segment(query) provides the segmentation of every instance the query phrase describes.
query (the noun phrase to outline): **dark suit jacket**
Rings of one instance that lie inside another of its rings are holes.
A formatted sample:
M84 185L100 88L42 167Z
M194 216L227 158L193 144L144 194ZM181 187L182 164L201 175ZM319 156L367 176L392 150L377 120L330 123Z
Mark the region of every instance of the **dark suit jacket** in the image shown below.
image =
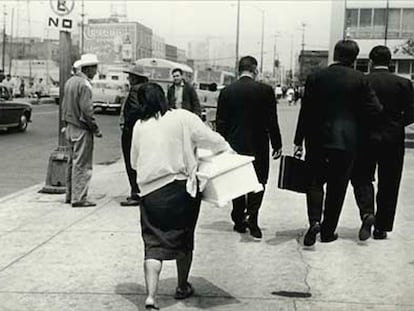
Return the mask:
M413 86L410 80L398 76L390 72L386 69L375 69L368 75L368 79L378 98L384 109L384 119L381 123L378 128L371 131L370 139L375 142L396 143L404 143L404 127L414 122L414 101Z
M222 90L219 96L217 108L216 123L217 130L230 144L233 149L238 153L255 157L254 165L259 181L264 184L267 182L269 169L269 137L273 149L279 149L282 145L280 132L277 118L276 101L275 95L273 89L269 86L255 81L249 77L243 77Z
M137 93L139 88L142 84L139 84L135 85L131 85L129 93L125 100L123 108L121 111L123 114L123 129L132 133L133 128L137 120L140 116L142 114L140 105L139 105Z
M182 108L190 111L198 115L199 116L201 116L201 108L197 94L193 87L188 83L184 81L183 85L183 89ZM168 88L167 95L168 103L170 108L175 108L175 93L174 84Z
M379 102L366 77L360 72L341 64L334 64L308 76L305 87L305 92L301 107L294 141L295 145L302 145L304 138L307 152L313 149L318 150L323 148L355 152L358 146L362 132L361 125L365 124L369 127L375 126L381 116L382 107Z

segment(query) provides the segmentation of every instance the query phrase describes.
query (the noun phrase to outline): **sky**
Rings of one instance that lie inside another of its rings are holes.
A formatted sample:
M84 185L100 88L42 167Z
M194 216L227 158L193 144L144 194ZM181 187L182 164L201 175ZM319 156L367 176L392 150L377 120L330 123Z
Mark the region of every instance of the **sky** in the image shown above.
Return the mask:
M290 68L291 59L294 60L301 48L302 32L301 24L305 22L305 48L317 50L328 49L331 11L331 0L281 0L251 1L241 0L240 7L240 55L250 54L260 59L262 22L262 16L264 16L264 61L265 67L271 64L273 57L273 47L276 39L277 52L282 63L286 68ZM138 0L118 1L102 0L84 0L86 18L107 17L111 14L111 4L117 3L119 9L126 7L128 20L137 21L153 29L155 33L163 37L166 42L187 50L189 41L200 39L207 37L218 38L234 43L236 38L237 0L219 0L211 1L195 0L177 1L173 0L167 1L156 0L148 1ZM29 36L51 37L55 35L47 30L46 24L47 18L51 13L49 0L3 0L0 12L6 10L6 32L10 35L12 10L14 7L14 36ZM74 17L80 20L81 0L76 0ZM2 24L4 19L2 13L0 20Z

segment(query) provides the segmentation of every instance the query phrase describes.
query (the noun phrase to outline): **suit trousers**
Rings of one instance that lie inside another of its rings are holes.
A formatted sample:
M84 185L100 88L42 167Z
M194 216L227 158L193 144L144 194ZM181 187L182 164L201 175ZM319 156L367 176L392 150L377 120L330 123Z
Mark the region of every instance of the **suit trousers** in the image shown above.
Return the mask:
M355 198L360 211L361 220L364 214L374 214L374 188L373 184L376 168L378 180L376 200L377 208L375 216L376 218L375 228L386 231L392 231L396 210L403 166L404 152L404 141L396 143L385 143L369 144L367 148L362 149L356 160L353 174L351 180L354 190Z
M137 182L137 173L131 166L130 156L132 140L132 136L133 132L132 129L126 128L125 127L122 131L121 144L122 142L122 149L126 170L131 190L130 194L131 198L136 199L139 197L139 188Z
M323 220L321 224L321 235L326 236L330 236L334 234L338 223L344 200L352 168L354 157L353 153L346 151L322 148L318 150L307 150L306 160L309 170L310 185L306 194L307 198L308 217L310 225L321 221L323 212ZM326 195L323 187L326 183Z
M77 203L86 201L90 182L92 175L93 148L94 142L94 138L93 133L87 130L76 127L70 124L66 126L65 136L68 142L69 150L69 155L66 178L66 202Z
M258 214L263 198L264 194L264 190L256 193L251 192L246 195L241 196L233 200L233 208L231 214L232 219L235 224L239 224L245 221L247 216L253 223L257 224ZM265 185L262 186L265 187Z

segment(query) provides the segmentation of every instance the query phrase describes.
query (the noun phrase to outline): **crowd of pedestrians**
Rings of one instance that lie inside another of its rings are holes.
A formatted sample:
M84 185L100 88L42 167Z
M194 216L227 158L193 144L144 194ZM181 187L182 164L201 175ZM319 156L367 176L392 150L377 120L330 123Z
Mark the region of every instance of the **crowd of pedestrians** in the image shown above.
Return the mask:
M195 89L183 79L180 68L172 70L173 83L166 94L159 84L149 82L143 67L135 66L127 71L131 87L121 112L122 148L131 190L130 195L121 205L140 205L141 230L145 250L144 267L147 296L145 302L146 309L159 309L156 298L159 278L164 260L176 260L178 278L175 299L183 299L192 295L194 290L188 279L193 257L194 236L201 200L196 174L197 168L197 148L209 149L212 153L231 152L255 157L253 164L258 179L265 189L269 173L269 156L276 160L282 155L282 140L279 127L275 92L271 87L255 80L258 74L257 60L251 56L241 57L238 65L239 79L221 91L218 99L216 120L217 133L201 121L201 108ZM336 231L349 180L353 187L362 222L359 232L359 240L367 240L373 234L375 239L385 239L393 227L404 156L404 127L414 122L414 96L412 82L388 72L391 54L386 46L377 46L371 52L372 72L367 76L352 68L359 51L358 45L353 40L340 40L335 47L333 64L307 77L294 140L294 157L301 158L305 152L308 184L306 194L309 227L302 241L306 247L314 245L320 232L320 242L332 242L338 238ZM71 150L66 199L74 207L87 207L96 204L87 200L87 192L92 166L93 136L102 136L93 115L90 80L96 74L97 56L86 54L77 62L78 72L66 82L63 104L63 119L66 123L66 134ZM248 193L233 200L233 208L230 216L234 223L233 229L239 233L249 232L254 239L262 239L262 233L259 224L259 212L265 190L257 193ZM376 208L373 183L376 170L378 177Z

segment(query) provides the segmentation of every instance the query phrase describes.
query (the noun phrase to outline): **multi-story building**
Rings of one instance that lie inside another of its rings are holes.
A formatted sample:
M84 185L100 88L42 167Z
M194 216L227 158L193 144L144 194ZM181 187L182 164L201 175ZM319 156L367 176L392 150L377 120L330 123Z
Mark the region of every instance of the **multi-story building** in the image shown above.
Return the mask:
M165 44L166 58L166 59L171 61L176 62L178 61L178 51L177 47L169 44Z
M375 45L385 45L389 47L392 53L393 62L392 68L397 74L414 80L414 55L406 52L404 47L414 40L414 1L388 0L332 0L332 16L336 17L331 19L331 30L329 59L332 60L333 56L333 48L336 42L343 38L349 38L357 41L360 48L360 52L356 64L356 68L364 72L368 72L368 58L369 52Z
M152 57L155 58L165 59L166 58L165 41L163 38L155 34L153 34L152 41Z
M179 63L183 63L184 65L187 61L186 51L182 49L179 49L178 47L177 52L177 62Z
M97 55L99 60L104 63L109 63L132 62L138 59L152 57L152 29L149 28L137 22L115 22L111 21L102 23L98 20L95 20L91 23L85 25L84 35L85 53L93 53Z

